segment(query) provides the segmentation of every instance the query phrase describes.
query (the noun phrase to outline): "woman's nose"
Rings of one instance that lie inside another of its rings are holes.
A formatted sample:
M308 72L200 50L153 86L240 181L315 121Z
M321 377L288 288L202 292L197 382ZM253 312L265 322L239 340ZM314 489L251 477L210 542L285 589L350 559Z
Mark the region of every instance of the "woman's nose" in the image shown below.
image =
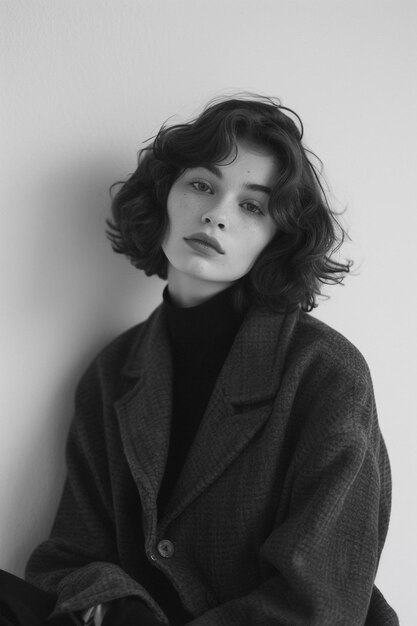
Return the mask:
M203 213L202 218L202 222L206 224L211 224L217 227L222 230L228 227L229 223L229 219L226 207L222 204L213 207Z

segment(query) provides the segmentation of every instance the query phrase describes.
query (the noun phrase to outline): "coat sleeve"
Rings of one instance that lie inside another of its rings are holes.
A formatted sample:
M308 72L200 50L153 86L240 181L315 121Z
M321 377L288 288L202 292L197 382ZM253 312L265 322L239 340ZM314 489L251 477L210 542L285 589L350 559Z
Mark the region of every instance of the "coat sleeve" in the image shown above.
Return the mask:
M384 443L378 427L372 434L359 427L357 419L320 440L305 456L291 479L288 512L262 545L259 553L260 561L268 565L272 576L248 594L221 604L190 622L188 626L321 626L398 625L398 618L374 584L381 549L385 539L391 500L391 482L389 462ZM360 400L358 410L366 409Z
M100 390L100 376L95 361L80 379L75 396L75 412L68 436L66 448L67 475L61 500L49 539L40 544L31 555L26 568L25 578L36 586L57 596L57 602L52 617L62 613L78 612L99 604L127 596L135 596L143 600L148 607L150 616L156 616L167 624L164 612L145 588L127 574L118 564L111 486L105 431L102 420L105 391ZM154 617L154 623L161 623Z

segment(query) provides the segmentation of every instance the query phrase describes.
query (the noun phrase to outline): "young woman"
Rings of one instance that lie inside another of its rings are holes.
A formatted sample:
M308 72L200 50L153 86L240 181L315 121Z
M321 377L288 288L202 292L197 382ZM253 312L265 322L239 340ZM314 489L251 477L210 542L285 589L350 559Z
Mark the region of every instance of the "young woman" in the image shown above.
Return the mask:
M162 128L150 146L141 151L137 169L114 196L108 234L115 251L126 255L136 267L167 280L162 302L147 320L123 333L98 355L80 380L67 449L68 479L50 538L34 551L27 566L26 579L49 596L53 619L62 624L68 618L109 626L161 624L203 626L297 625L310 626L398 624L398 619L374 583L390 515L391 483L389 461L378 423L370 374L362 354L342 335L310 315L323 283L339 283L350 267L331 258L345 235L329 206L318 175L302 143L302 124L293 122L293 112L273 99L246 96L214 101L192 122Z

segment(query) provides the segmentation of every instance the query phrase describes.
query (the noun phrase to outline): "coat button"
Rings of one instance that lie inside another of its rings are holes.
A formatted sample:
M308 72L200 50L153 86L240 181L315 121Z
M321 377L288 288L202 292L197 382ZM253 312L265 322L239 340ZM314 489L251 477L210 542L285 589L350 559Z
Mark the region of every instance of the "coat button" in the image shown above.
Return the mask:
M165 558L170 558L173 556L174 552L174 544L169 540L165 539L160 541L157 545L157 549L160 555Z

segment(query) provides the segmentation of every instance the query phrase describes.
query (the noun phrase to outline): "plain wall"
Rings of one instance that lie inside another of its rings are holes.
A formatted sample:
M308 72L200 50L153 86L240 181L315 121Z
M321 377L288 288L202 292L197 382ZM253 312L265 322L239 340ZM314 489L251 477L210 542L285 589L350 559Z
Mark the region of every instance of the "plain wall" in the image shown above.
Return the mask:
M214 96L246 90L277 97L300 114L305 126L305 143L323 159L335 209L348 208L342 219L352 238L345 252L356 260L354 275L347 277L344 287L328 287L329 298L313 313L343 333L363 352L372 372L381 426L391 459L393 479L393 506L390 528L376 582L407 626L417 623L417 606L415 602L417 505L416 500L416 315L415 262L416 202L416 3L411 0L134 0L22 0L0 2L1 16L3 184L1 218L1 336L0 567L21 575L30 551L49 534L65 475L63 455L76 381L97 350L119 332L145 318L159 303L164 282L144 276L112 251L103 231L109 207L108 186L135 170L137 152L168 117L172 123L186 120Z

